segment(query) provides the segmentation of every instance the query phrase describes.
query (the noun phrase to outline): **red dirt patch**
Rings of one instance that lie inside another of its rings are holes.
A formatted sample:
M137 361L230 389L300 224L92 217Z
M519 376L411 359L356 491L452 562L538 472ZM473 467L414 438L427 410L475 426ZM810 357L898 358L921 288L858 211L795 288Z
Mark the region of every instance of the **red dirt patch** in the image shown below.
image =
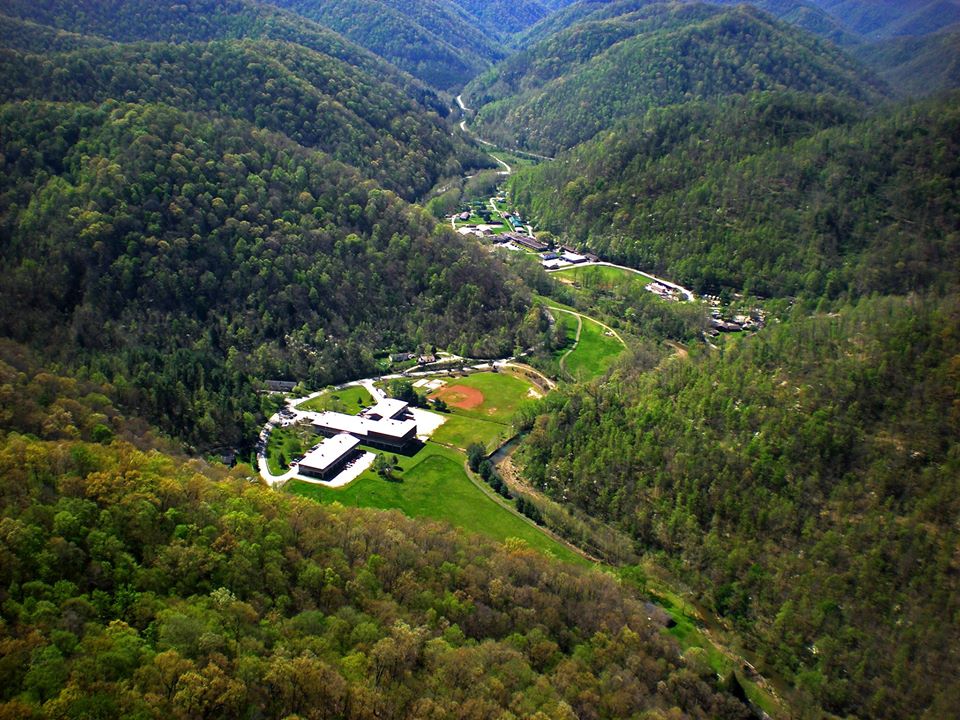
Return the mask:
M473 409L481 405L485 399L483 393L478 389L461 385L447 385L428 397L432 399L441 398L447 405L462 409Z

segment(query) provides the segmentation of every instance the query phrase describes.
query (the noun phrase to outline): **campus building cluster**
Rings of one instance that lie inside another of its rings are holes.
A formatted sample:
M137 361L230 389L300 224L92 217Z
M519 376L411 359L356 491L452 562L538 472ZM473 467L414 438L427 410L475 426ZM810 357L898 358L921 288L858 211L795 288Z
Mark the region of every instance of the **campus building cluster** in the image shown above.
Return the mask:
M417 424L406 402L390 398L385 398L356 416L330 411L318 413L311 422L314 430L326 439L313 447L298 463L298 474L323 480L327 480L339 474L361 452L358 448L361 444L384 450L404 453L416 442Z

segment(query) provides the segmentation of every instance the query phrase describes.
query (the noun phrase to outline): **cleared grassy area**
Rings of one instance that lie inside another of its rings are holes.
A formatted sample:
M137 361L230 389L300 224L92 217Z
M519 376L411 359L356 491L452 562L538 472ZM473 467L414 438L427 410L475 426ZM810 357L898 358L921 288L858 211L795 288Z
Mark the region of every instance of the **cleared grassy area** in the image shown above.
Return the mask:
M451 406L451 412L458 415L506 424L510 422L520 405L530 399L531 383L508 372L482 372L459 378L451 378L440 392L442 397L444 389L461 386L478 390L483 394L483 402L475 408L459 408Z
M453 446L465 451L468 445L474 442L482 443L490 452L513 434L510 426L500 423L471 418L453 413L445 413L446 421L434 432L432 439L439 443Z
M596 322L584 317L579 342L574 350L565 360L565 368L570 375L578 380L589 380L602 374L612 363L615 358L623 352L624 346L616 337L607 334L608 331Z
M566 341L563 347L559 348L553 352L553 356L558 362L574 344L576 340L577 323L577 317L566 313L561 313L557 312L555 318L558 326L562 327Z
M291 459L300 455L310 446L309 441L317 438L310 429L286 428L275 428L270 434L265 453L268 467L272 474L277 475L285 473L288 469L287 465ZM281 464L281 456L286 464Z
M654 281L649 278L620 268L604 266L579 266L560 270L551 274L556 277L569 279L585 287L607 290L612 290L624 283L635 283L643 287Z
M384 480L369 470L345 488L335 489L292 480L286 487L287 491L323 502L338 502L348 505L400 510L411 517L426 517L447 521L468 531L485 535L500 542L513 537L522 539L532 547L565 561L586 564L586 560L497 504L472 483L466 474L463 454L429 441L414 457L398 457L401 470L396 481Z
M357 415L365 407L373 404L373 398L364 386L356 385L337 390L329 390L316 397L297 405L297 409L308 411L334 411L352 415Z

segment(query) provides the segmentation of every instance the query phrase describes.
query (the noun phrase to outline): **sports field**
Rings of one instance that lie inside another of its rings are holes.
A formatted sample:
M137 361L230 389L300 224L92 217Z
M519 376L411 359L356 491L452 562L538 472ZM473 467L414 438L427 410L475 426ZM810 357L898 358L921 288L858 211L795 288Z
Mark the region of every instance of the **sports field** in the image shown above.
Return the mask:
M452 378L440 389L430 395L430 399L439 398L446 402L453 413L467 417L508 424L521 404L531 399L530 391L532 387L529 382L514 375L507 371L478 373L461 378Z
M513 433L512 427L501 423L462 416L454 412L444 413L445 421L432 435L432 439L441 444L448 445L464 451L472 443L482 443L490 453L510 437Z

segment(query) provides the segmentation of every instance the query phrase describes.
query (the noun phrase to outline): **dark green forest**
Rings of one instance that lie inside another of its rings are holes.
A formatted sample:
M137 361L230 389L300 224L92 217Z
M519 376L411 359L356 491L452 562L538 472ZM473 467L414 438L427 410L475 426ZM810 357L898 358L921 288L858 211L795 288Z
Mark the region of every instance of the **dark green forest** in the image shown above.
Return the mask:
M40 54L0 53L0 100L35 99L80 102L127 101L164 103L182 109L238 118L283 134L304 146L313 147L355 167L408 200L424 195L441 176L458 175L467 160L489 164L454 139L440 120L390 84L340 60L294 44L247 40L181 44L128 44L64 54Z
M802 92L842 95L870 104L883 98L886 91L879 81L834 47L773 20L770 16L745 6L729 9L699 4L665 3L609 20L586 22L552 36L479 77L465 89L471 105L478 108L477 131L486 137L550 155L573 146L627 118L641 116L651 108L700 99L708 99L760 91L789 89Z
M665 0L586 0L568 6L548 16L524 33L522 47L529 47L546 38L579 23L609 19L643 10L661 4ZM757 0L749 4L780 20L840 46L856 45L860 39L855 32L843 27L840 19L804 0ZM740 5L739 0L713 0L710 5L723 6Z
M46 373L23 348L4 341L0 351L0 718L285 718L602 718L748 718L746 706L721 688L711 672L689 667L643 606L608 575L555 563L520 544L501 545L461 534L437 522L412 521L403 515L323 505L250 483L248 465L228 470L151 449L148 439L132 431L127 442L106 434L128 428L99 383Z
M763 94L716 103L694 103L650 112L583 145L556 162L522 170L512 181L513 196L543 227L629 265L659 272L699 290L717 292L726 286L768 296L827 296L902 293L923 287L951 288L956 286L960 253L958 145L960 118L956 94L867 117L848 101L794 94Z
M28 102L0 107L4 161L0 191L3 283L2 333L47 348L52 358L86 366L125 388L126 399L161 426L196 444L241 442L253 436L258 405L252 381L272 377L297 377L321 385L374 370L373 352L396 343L432 342L470 355L497 356L514 347L510 326L525 312L526 290L478 247L436 227L433 219L327 157L245 124L188 114L164 106L109 103L98 106Z
M127 43L140 41L171 42L178 43L230 39L272 40L297 44L344 62L392 85L428 108L445 114L446 107L433 92L394 66L329 29L300 16L254 0L192 0L187 4L156 3L149 0L123 0L109 3L96 0L6 0L3 13L10 17L64 31ZM0 25L13 33L12 37L2 36L2 46L20 48L23 44L16 24ZM36 44L24 49L37 53L51 50L38 35ZM47 35L53 40L60 35Z
M460 87L463 83L507 55L501 44L502 35L496 26L478 22L477 18L467 14L451 0L270 0L274 4L296 12L338 32L434 87L451 90Z
M952 718L960 702L960 499L960 98L956 76L956 0L760 0L755 8L733 2L398 0L188 0L6 0L0 15L0 557L0 718L641 718L752 718L738 674L778 718ZM523 405L514 423L522 432L509 468L488 462L475 444L469 466L532 521L617 564L617 574L566 567L513 540L499 546L434 522L314 501L265 488L250 466L214 463L224 449L248 451L279 400L262 392L267 379L292 379L312 389L381 372L388 353L436 348L467 357L501 358L530 347L529 363L561 379L557 390ZM544 236L718 297L716 313L750 312L762 320L755 331L713 337L706 302L664 302L634 276L586 276L569 286L549 277L533 255L497 255L490 243L461 236L423 210L500 191ZM615 328L628 348L592 383L564 376L561 355L575 343L577 318L549 314L546 295ZM495 161L471 137L557 156L552 162L505 154L515 173L498 191ZM680 626L665 631L666 614L639 593L661 600ZM460 90L476 113L449 107ZM710 646L691 653L691 633Z
M811 316L798 307L792 319L721 351L700 351L689 360L671 359L649 373L629 362L599 385L574 387L544 401L520 452L529 482L632 535L638 553L659 558L756 650L762 664L792 678L802 696L837 714L879 718L947 717L957 705L959 626L952 620L960 610L957 557L960 468L957 439L960 428L960 309L956 297L869 298L834 314Z

